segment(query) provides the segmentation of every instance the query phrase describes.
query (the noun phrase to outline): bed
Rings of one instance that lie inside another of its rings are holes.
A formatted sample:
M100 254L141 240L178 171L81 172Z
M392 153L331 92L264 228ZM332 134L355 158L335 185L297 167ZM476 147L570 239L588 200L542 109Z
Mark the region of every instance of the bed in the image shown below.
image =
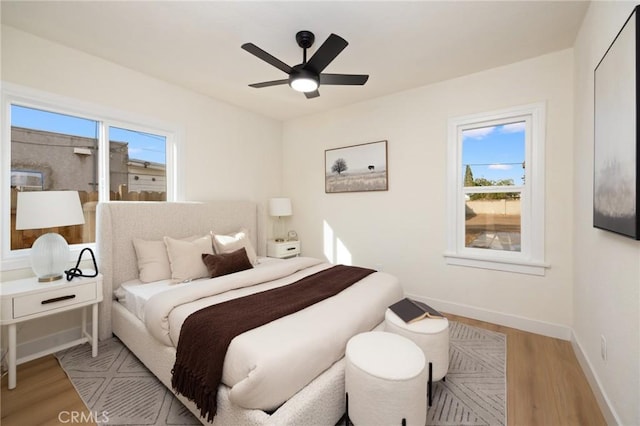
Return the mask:
M133 243L135 239L151 241L169 237L179 239L211 233L230 234L244 228L253 247L259 248L258 215L257 204L246 201L218 201L202 203L109 202L99 204L97 211L97 249L100 271L103 275L104 300L100 307L99 337L104 340L114 334L131 350L164 385L171 389L171 371L176 359L176 348L182 323L191 312L208 302L213 303L288 284L332 266L316 259L302 258L287 260L261 258L252 269L216 278L183 283L156 282L139 285L138 261ZM223 380L218 389L218 405L213 425L263 425L310 424L334 425L344 413L344 345L350 336L376 327L383 321L385 307L402 298L402 291L396 278L386 273L376 272L357 282L339 294L300 311L240 335L231 342L224 361ZM194 403L178 395L187 408L199 417L199 411ZM214 294L205 294L205 287L216 288ZM324 349L325 342L335 341L331 349ZM114 294L129 302L120 304Z

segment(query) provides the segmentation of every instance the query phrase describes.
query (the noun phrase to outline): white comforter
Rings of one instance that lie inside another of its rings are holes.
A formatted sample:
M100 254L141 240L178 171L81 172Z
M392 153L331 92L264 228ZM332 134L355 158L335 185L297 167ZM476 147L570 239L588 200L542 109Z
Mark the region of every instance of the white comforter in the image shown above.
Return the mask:
M230 397L232 402L244 408L270 410L279 406L344 355L344 349L349 338L358 333L370 330L383 320L386 308L403 297L398 280L388 273L375 272L335 296L303 310L237 336L229 346L224 364L222 382L231 388ZM168 346L177 346L182 324L190 314L204 307L227 300L292 283L303 277L333 266L316 259L302 257L213 279L198 281L191 285L170 290L152 297L145 305L145 320L147 328L154 337Z

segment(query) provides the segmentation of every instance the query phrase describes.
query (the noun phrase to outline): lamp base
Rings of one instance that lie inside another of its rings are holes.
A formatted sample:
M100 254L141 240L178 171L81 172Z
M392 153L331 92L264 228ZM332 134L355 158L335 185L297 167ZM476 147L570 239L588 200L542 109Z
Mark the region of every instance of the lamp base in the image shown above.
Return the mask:
M69 261L70 252L68 244L62 236L56 233L47 233L40 236L34 243L31 250L31 267L39 282L50 282L58 280L63 277L64 270Z
M63 278L63 275L61 274L51 274L53 275L48 275L40 277L38 277L38 282L51 282L59 280Z
M284 242L285 240L285 224L282 217L281 216L277 216L274 222L273 227L273 240L276 242Z

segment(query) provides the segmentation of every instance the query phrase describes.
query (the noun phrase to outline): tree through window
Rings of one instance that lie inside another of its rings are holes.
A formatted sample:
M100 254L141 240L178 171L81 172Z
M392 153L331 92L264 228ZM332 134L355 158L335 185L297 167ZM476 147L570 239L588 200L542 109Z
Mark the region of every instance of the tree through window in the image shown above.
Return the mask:
M521 251L521 196L524 180L525 131L526 127L525 122L520 121L482 127L462 131L462 161L464 168L465 218L465 247L511 251Z

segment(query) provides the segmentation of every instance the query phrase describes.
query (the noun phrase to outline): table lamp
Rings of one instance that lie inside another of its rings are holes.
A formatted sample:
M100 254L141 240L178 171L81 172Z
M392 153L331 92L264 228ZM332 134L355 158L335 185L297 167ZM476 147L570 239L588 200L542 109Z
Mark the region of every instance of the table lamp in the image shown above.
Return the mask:
M276 222L274 226L274 239L276 242L280 242L284 241L284 232L282 220L281 218L284 216L292 216L292 209L291 200L288 198L272 198L269 202L269 214L273 217L277 217Z
M78 192L74 191L31 191L17 193L16 230L38 229L76 225L85 223L84 216ZM38 278L38 282L48 282L57 280L62 278L65 267L69 261L70 253L68 242L59 234L51 232L44 234L37 238L31 249L30 263L33 271Z

